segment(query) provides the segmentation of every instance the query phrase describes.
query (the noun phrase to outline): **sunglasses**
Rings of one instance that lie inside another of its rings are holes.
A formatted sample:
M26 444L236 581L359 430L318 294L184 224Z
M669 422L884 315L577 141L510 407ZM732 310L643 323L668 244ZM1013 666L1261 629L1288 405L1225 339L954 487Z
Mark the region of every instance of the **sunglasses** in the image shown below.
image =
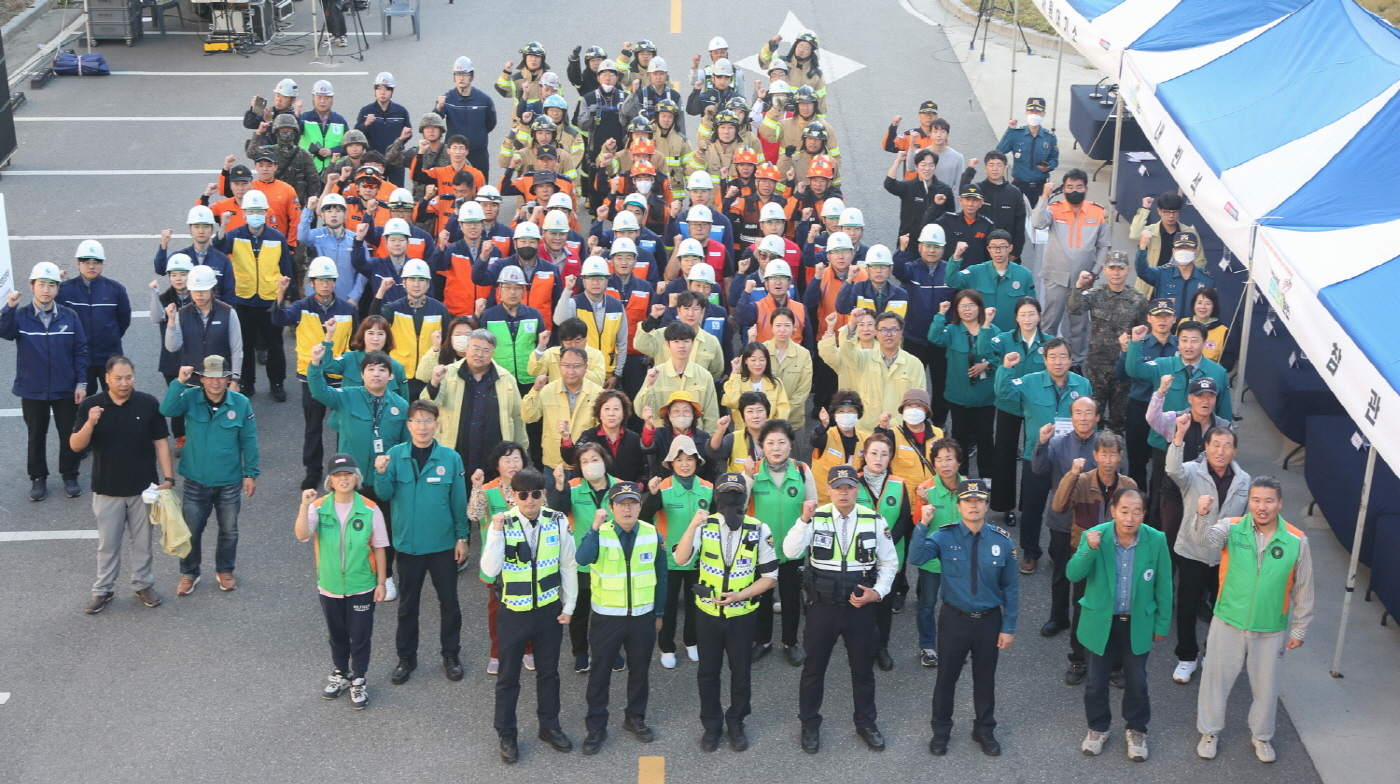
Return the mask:
M516 491L515 494L519 500L536 499L541 499L544 495L544 490L534 490L532 491Z

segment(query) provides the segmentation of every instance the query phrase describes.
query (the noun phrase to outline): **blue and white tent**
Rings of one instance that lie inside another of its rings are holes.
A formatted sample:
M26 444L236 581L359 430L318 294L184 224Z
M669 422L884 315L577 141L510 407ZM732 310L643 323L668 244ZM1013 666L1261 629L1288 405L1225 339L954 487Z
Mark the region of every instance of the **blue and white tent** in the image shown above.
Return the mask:
M1400 352L1393 317L1400 308L1400 199L1386 177L1400 162L1400 31L1349 0L1034 0L1066 40L1119 84L1123 99L1185 193L1236 256L1252 264L1253 279L1360 428L1392 465L1400 464Z

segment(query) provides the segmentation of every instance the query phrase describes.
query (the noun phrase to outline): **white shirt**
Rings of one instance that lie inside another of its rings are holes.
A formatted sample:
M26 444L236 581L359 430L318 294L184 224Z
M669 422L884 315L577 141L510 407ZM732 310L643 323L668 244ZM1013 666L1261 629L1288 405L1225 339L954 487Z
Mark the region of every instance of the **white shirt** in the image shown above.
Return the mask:
M883 598L889 594L898 568L898 557L892 540L889 535L876 536L877 579L874 590ZM810 546L813 535L812 520L799 518L789 531L783 543L784 554L790 558L795 558ZM856 513L861 507L857 504L848 515L842 516L832 503L818 509L829 508L842 552L848 547L855 530ZM877 513L867 509L872 515ZM884 529L884 533L888 534L888 529Z
M560 538L559 571L561 578L561 600L563 604L562 614L574 615L577 595L577 567L573 537L568 530L567 518L555 511L542 507L540 516L555 515L559 518ZM503 570L505 540L504 531L488 527L487 535L480 559L480 572L493 580ZM536 546L539 531L538 520L528 520L516 510L509 512L510 519L518 522L523 530L526 539L530 544L532 553L538 553Z
M759 523L759 545L757 551L757 577L770 577L776 579L778 560L772 540L772 534L767 524ZM738 547L741 529L732 532L721 520L719 524L722 556L726 567L732 566ZM678 565L688 565L698 557L702 541L702 526L696 528L692 541L692 551L690 559L684 562L677 561Z

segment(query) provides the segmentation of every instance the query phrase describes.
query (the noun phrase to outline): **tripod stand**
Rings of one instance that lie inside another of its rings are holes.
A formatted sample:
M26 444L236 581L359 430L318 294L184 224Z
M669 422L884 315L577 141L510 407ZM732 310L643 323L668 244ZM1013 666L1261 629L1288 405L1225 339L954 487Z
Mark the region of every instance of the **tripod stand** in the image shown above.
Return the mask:
M322 12L319 16L313 10L312 23L316 62L321 62L320 51L323 40L329 57L335 57L332 47L337 39L344 40L350 33L357 39L358 49L343 55L362 61L364 52L368 50L369 46L360 12L369 6L368 0L319 0ZM324 18L325 24L321 31L317 31L317 16ZM347 9L352 20L347 25L346 14Z
M994 16L998 12L1009 14L1015 14L1013 7L999 6L995 0L980 0L978 12L978 18L973 35L969 43L969 50L975 49L979 30L982 37L982 49L979 61L985 63L985 50L987 38ZM1028 54L1033 54L1025 35L1024 30L1017 19L1014 23ZM1015 48L1013 35L1013 49Z

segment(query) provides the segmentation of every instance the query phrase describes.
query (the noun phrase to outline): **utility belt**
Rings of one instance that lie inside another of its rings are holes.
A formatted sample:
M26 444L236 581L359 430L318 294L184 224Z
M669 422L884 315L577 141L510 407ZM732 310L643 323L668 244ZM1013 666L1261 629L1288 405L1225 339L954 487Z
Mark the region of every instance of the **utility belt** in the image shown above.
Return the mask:
M873 589L876 583L874 566L862 571L838 571L809 567L805 571L805 582L806 596L808 604L838 605L847 603L859 584Z

